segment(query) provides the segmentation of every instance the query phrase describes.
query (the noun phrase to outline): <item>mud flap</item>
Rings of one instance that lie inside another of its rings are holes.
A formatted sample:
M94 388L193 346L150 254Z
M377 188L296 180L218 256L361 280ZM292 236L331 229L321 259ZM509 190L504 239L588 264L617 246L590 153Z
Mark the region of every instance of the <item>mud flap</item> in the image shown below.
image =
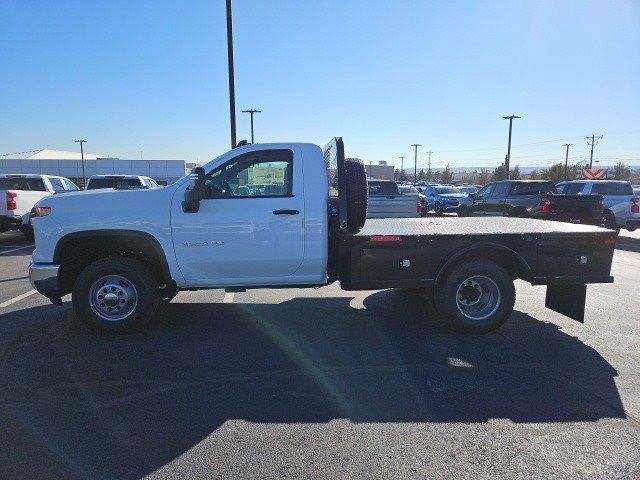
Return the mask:
M546 295L545 306L550 309L564 315L581 323L584 323L584 318L586 295L586 284L573 284L571 285L548 285Z

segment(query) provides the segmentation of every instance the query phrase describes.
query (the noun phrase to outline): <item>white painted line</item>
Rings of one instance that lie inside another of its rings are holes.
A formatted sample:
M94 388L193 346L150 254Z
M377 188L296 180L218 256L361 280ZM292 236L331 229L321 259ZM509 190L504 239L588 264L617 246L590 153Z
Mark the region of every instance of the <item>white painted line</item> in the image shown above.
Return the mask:
M233 292L225 292L224 298L223 299L223 303L233 303L235 293Z
M13 304L38 292L35 290L31 290L29 291L2 303L0 303L0 308L4 308Z
M25 246L9 250L4 251L0 251L0 255L6 254L21 250L29 248L33 248L36 246L34 245L27 245L29 246Z

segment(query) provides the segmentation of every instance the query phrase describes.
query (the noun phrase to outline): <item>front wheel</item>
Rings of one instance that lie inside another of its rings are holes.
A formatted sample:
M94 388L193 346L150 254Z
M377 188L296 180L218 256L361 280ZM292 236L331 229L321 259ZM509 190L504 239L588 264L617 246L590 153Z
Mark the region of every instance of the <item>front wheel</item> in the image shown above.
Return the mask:
M485 260L475 260L468 262L462 262L446 272L444 280L436 291L435 303L438 311L449 328L458 331L468 333L483 333L493 331L505 323L512 313L515 301L515 290L512 278L502 267L491 261Z
M77 316L92 328L112 333L130 333L141 329L152 321L161 297L158 281L146 265L135 259L114 256L98 260L88 265L76 279L73 289L73 306Z
M439 216L442 216L444 213L444 211L441 203L436 203L434 209L435 214Z

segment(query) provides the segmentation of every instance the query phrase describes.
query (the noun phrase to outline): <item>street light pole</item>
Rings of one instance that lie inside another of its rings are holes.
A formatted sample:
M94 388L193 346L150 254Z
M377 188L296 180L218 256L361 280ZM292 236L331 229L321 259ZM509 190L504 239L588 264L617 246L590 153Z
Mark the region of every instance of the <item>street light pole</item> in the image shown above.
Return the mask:
M79 143L80 144L81 156L82 169L83 179L83 188L86 188L87 180L86 181L85 167L84 160L83 147L83 143L86 143L86 140L80 139L79 140L75 140L75 143Z
M414 144L410 145L413 146L415 150L413 151L415 152L414 159L414 186L417 181L417 148L422 145L420 144Z
M564 174L565 180L568 180L568 159L569 147L574 144L570 144L564 144L565 148L566 147L565 165L565 169Z
M231 147L231 148L235 148L236 144L236 126L235 103L234 65L233 51L232 0L226 0L227 39L228 55L229 104L230 112Z
M509 180L510 170L510 153L511 149L512 127L512 122L514 118L522 118L513 114L509 116L502 117L509 120L509 125L508 146L508 150L507 155L505 159L505 168L506 172L505 174L506 180Z
M251 108L247 110L243 110L243 113L249 113L250 115L251 135L251 142L253 145L254 141L254 114L257 113L262 113L260 112L262 111Z
M404 170L403 165L404 159L407 157L403 156L400 156L401 162L400 176L403 177L404 175Z

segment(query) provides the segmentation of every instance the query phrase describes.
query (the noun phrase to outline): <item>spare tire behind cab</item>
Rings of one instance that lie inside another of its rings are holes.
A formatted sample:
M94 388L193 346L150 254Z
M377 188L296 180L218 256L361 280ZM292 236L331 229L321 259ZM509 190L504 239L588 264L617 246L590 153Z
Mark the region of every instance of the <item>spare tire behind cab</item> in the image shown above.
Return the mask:
M358 232L365 224L367 212L368 194L368 190L366 172L361 160L354 158L346 158L345 164L347 211L347 229L352 232Z

